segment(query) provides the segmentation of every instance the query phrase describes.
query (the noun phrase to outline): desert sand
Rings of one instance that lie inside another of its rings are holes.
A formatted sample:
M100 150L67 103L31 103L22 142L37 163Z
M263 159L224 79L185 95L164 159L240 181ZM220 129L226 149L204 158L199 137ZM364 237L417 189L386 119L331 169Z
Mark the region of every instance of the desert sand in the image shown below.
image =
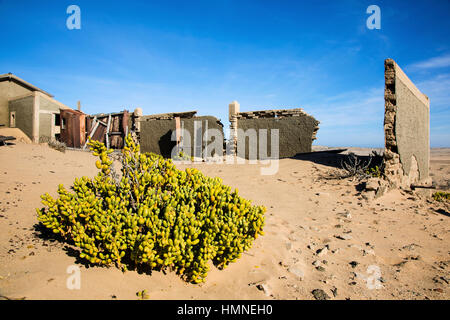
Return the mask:
M185 283L174 273L154 272L150 274L140 274L135 271L122 272L116 268L87 267L79 263L74 250L65 244L44 238L36 228L37 222L35 208L41 208L40 195L47 192L55 196L58 183L70 187L75 177L87 176L92 177L96 174L95 159L89 152L68 150L64 153L51 149L46 145L28 144L18 141L13 145L0 147L0 297L4 299L137 299L136 292L146 289L150 299L316 299L325 294L331 299L450 299L450 216L448 205L401 191L393 191L375 200L365 200L356 187L358 183L351 180L328 180L321 178L334 168L332 163L339 155L325 154L318 156L312 155L280 160L278 173L272 176L260 176L260 165L195 164L178 166L181 170L189 166L196 167L206 174L222 178L224 183L238 189L242 196L267 207L265 235L256 240L252 248L237 261L223 271L212 267L205 284L196 285ZM449 191L450 163L450 149L432 150L431 171L438 189ZM77 265L81 271L81 289L68 290L66 283L68 278L67 267Z

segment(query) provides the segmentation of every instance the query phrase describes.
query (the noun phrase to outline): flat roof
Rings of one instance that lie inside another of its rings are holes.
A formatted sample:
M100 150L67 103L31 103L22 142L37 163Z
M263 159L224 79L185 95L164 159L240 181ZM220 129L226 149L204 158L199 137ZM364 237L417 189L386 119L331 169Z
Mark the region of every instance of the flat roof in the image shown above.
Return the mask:
M8 74L1 74L0 77L0 82L5 81L11 81L16 83L32 91L38 91L52 98L54 97L54 96L47 92L31 84L11 73L6 73Z

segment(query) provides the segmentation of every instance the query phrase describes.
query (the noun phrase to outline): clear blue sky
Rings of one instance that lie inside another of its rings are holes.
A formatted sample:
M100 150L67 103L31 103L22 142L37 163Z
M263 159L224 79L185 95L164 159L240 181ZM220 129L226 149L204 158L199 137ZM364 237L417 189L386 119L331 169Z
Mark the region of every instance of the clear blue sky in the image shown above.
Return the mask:
M216 115L228 127L228 104L235 99L240 102L242 111L270 108L288 108L301 107L321 121L316 144L332 146L383 146L384 82L384 59L393 57L414 83L431 99L431 146L436 147L450 147L450 5L450 1L380 1L376 0L285 1L216 0L198 1L32 1L0 0L0 73L11 72L54 95L56 99L72 107L80 100L85 113L111 112L142 107L145 114L193 110L198 110L200 115ZM381 30L366 29L367 6L377 4L381 10ZM81 8L81 30L67 30L67 6L75 4Z

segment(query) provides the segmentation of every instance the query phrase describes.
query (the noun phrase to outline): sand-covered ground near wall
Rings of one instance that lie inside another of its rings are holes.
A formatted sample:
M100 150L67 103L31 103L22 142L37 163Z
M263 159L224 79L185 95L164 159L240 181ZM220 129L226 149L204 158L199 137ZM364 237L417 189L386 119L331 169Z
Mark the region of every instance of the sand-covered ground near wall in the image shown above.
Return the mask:
M367 200L359 193L356 181L346 180L329 180L322 178L335 168L339 155L327 154L315 154L280 160L278 173L271 175L260 175L261 164L209 164L179 165L180 170L193 165L208 175L221 177L226 184L238 189L242 196L267 207L265 233L242 258L224 270L211 269L206 282L200 285L186 284L174 273L154 272L150 275L130 271L123 273L116 268L87 267L77 262L76 252L63 243L46 239L36 229L37 222L35 208L41 208L40 195L46 192L55 195L58 183L70 187L75 177L87 176L92 177L96 174L95 159L89 152L67 150L64 154L45 145L18 143L0 148L0 299L137 299L136 292L146 289L150 299L313 299L323 297L334 299L450 299L450 215L448 205L401 191L393 191L375 200ZM450 149L436 149L431 152L431 173L439 189L449 191L450 167ZM68 268L76 264L80 269L81 288L73 291L67 288Z

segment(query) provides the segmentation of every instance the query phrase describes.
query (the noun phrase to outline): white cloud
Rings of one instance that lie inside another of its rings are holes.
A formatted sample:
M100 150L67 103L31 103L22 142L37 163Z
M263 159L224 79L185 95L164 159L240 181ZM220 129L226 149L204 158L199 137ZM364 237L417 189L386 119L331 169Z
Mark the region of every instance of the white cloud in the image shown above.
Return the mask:
M435 110L439 110L450 107L450 73L443 74L439 74L435 76L422 81L416 83L416 86L426 95L430 98L430 103L431 111Z
M427 60L414 63L408 66L407 69L412 70L425 70L432 69L449 67L450 65L450 54L446 54L438 57L431 58Z
M343 146L347 145L358 146L375 146L379 147L384 145L384 133L383 129L384 109L384 87L375 87L361 90L353 90L329 97L316 104L311 104L305 105L305 110L320 121L317 144L333 146Z

